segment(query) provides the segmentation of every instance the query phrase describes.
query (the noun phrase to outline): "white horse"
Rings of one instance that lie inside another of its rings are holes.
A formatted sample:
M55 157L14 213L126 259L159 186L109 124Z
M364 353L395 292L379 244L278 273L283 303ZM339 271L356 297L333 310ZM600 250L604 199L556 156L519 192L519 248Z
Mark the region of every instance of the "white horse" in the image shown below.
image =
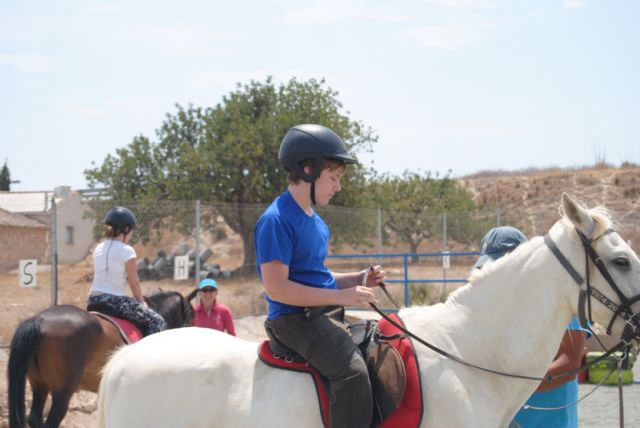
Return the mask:
M100 390L99 409L100 427L243 427L323 427L315 390L309 375L267 367L257 357L258 344L241 340L213 330L194 328L162 332L118 351L105 368ZM398 314L411 332L446 351L474 364L499 371L537 377L544 375L558 348L566 326L578 310L579 287L541 237L522 245L510 255L488 265L473 275L469 283L453 293L445 303L427 307L414 307L401 310ZM478 370L443 357L414 341L421 371L424 407L423 427L506 427L519 408L537 387L538 381L506 377ZM565 216L551 228L549 235L572 266L585 275L585 252L577 231L587 236L622 293L629 298L640 294L640 260L617 233L610 233L611 222L604 209L585 210L564 194L561 202ZM620 301L599 272L590 264L591 285L616 302ZM613 313L599 301L592 301L593 320L606 326ZM619 318L613 325L613 334L621 334L625 322Z

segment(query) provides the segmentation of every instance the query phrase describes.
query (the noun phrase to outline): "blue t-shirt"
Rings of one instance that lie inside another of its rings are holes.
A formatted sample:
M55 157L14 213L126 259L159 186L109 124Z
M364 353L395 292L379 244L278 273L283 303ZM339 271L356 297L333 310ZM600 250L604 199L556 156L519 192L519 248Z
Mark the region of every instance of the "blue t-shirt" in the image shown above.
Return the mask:
M289 279L300 284L312 287L327 289L337 289L336 280L324 263L328 252L328 246L330 234L329 229L315 211L311 216L307 215L288 191L277 197L274 201L265 211L259 220L254 231L254 242L256 253L258 275L261 277L260 264L278 260L289 267ZM303 312L305 308L289 305L273 300L267 294L266 299L268 303L268 319L272 320L282 315Z
M569 407L559 410L548 410L522 409L517 413L514 419L520 427L525 428L539 427L562 428L578 428L577 404ZM526 405L544 408L559 407L575 402L578 398L578 385L577 378L556 388L546 391L538 392L534 392L531 397L527 400ZM591 334L581 327L576 317L574 316L566 330L573 330L582 331L589 335Z

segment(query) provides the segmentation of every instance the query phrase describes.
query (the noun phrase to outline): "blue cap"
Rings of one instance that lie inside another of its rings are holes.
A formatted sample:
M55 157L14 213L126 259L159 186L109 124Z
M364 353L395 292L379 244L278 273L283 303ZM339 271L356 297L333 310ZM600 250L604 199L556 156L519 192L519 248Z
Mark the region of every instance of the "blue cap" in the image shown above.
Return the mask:
M492 229L481 239L481 255L474 267L480 269L488 259L496 260L503 256L514 249L522 243L528 240L526 236L519 230L510 226L501 226Z
M217 290L217 288L218 286L216 281L212 279L208 278L204 278L199 284L198 289L202 289L207 287L211 287Z

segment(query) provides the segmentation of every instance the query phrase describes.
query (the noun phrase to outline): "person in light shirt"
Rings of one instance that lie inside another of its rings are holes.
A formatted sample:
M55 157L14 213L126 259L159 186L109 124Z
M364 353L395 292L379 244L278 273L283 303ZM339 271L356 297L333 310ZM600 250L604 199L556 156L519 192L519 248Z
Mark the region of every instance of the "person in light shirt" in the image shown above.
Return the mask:
M229 308L225 305L217 301L218 284L215 280L206 278L199 283L198 289L198 293L200 297L200 302L194 307L195 313L194 326L199 327L216 329L234 336L236 335L232 314Z
M513 420L509 427L530 428L578 428L578 407L574 404L578 398L578 383L575 375L557 378L550 382L542 382ZM584 350L586 336L591 333L581 327L575 316L568 326L556 355L544 376L554 376L569 372L580 367ZM496 260L510 253L527 240L526 236L519 230L510 226L502 226L491 229L481 241L481 255L474 267L480 270L487 261ZM541 410L530 407L536 407L556 410Z
M128 209L124 207L114 207L105 215L103 235L105 239L97 246L93 253L94 275L87 303L87 310L98 308L104 312L106 308L110 314L130 321L140 328L142 334L146 336L164 330L166 326L165 320L156 312L148 307L143 296L137 272L137 256L133 247L129 245L137 221L134 214ZM134 297L127 296L127 285Z

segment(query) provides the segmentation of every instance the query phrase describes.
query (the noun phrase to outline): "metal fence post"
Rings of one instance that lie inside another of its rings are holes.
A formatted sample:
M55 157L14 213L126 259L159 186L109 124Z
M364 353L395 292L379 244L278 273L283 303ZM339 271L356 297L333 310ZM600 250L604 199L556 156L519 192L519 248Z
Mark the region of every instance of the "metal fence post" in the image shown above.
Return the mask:
M496 208L496 226L499 227L501 226L501 209L499 205Z
M196 287L198 286L200 279L200 200L198 199L195 203L195 256L195 277Z
M405 302L405 307L409 307L410 300L409 296L409 292L408 265L409 255L408 253L404 253L404 280Z
M443 216L443 247L444 245L443 251L448 251L448 246L447 223L447 213L444 213ZM447 271L444 267L444 263L443 265L443 280L441 291L441 299L443 299L446 294L446 287Z
M51 201L50 238L51 260L50 258L51 270L51 306L57 306L57 242L57 208L55 200L55 196L51 196Z
M376 251L378 254L382 253L382 223L381 214L381 210L378 206L377 211L377 249Z

